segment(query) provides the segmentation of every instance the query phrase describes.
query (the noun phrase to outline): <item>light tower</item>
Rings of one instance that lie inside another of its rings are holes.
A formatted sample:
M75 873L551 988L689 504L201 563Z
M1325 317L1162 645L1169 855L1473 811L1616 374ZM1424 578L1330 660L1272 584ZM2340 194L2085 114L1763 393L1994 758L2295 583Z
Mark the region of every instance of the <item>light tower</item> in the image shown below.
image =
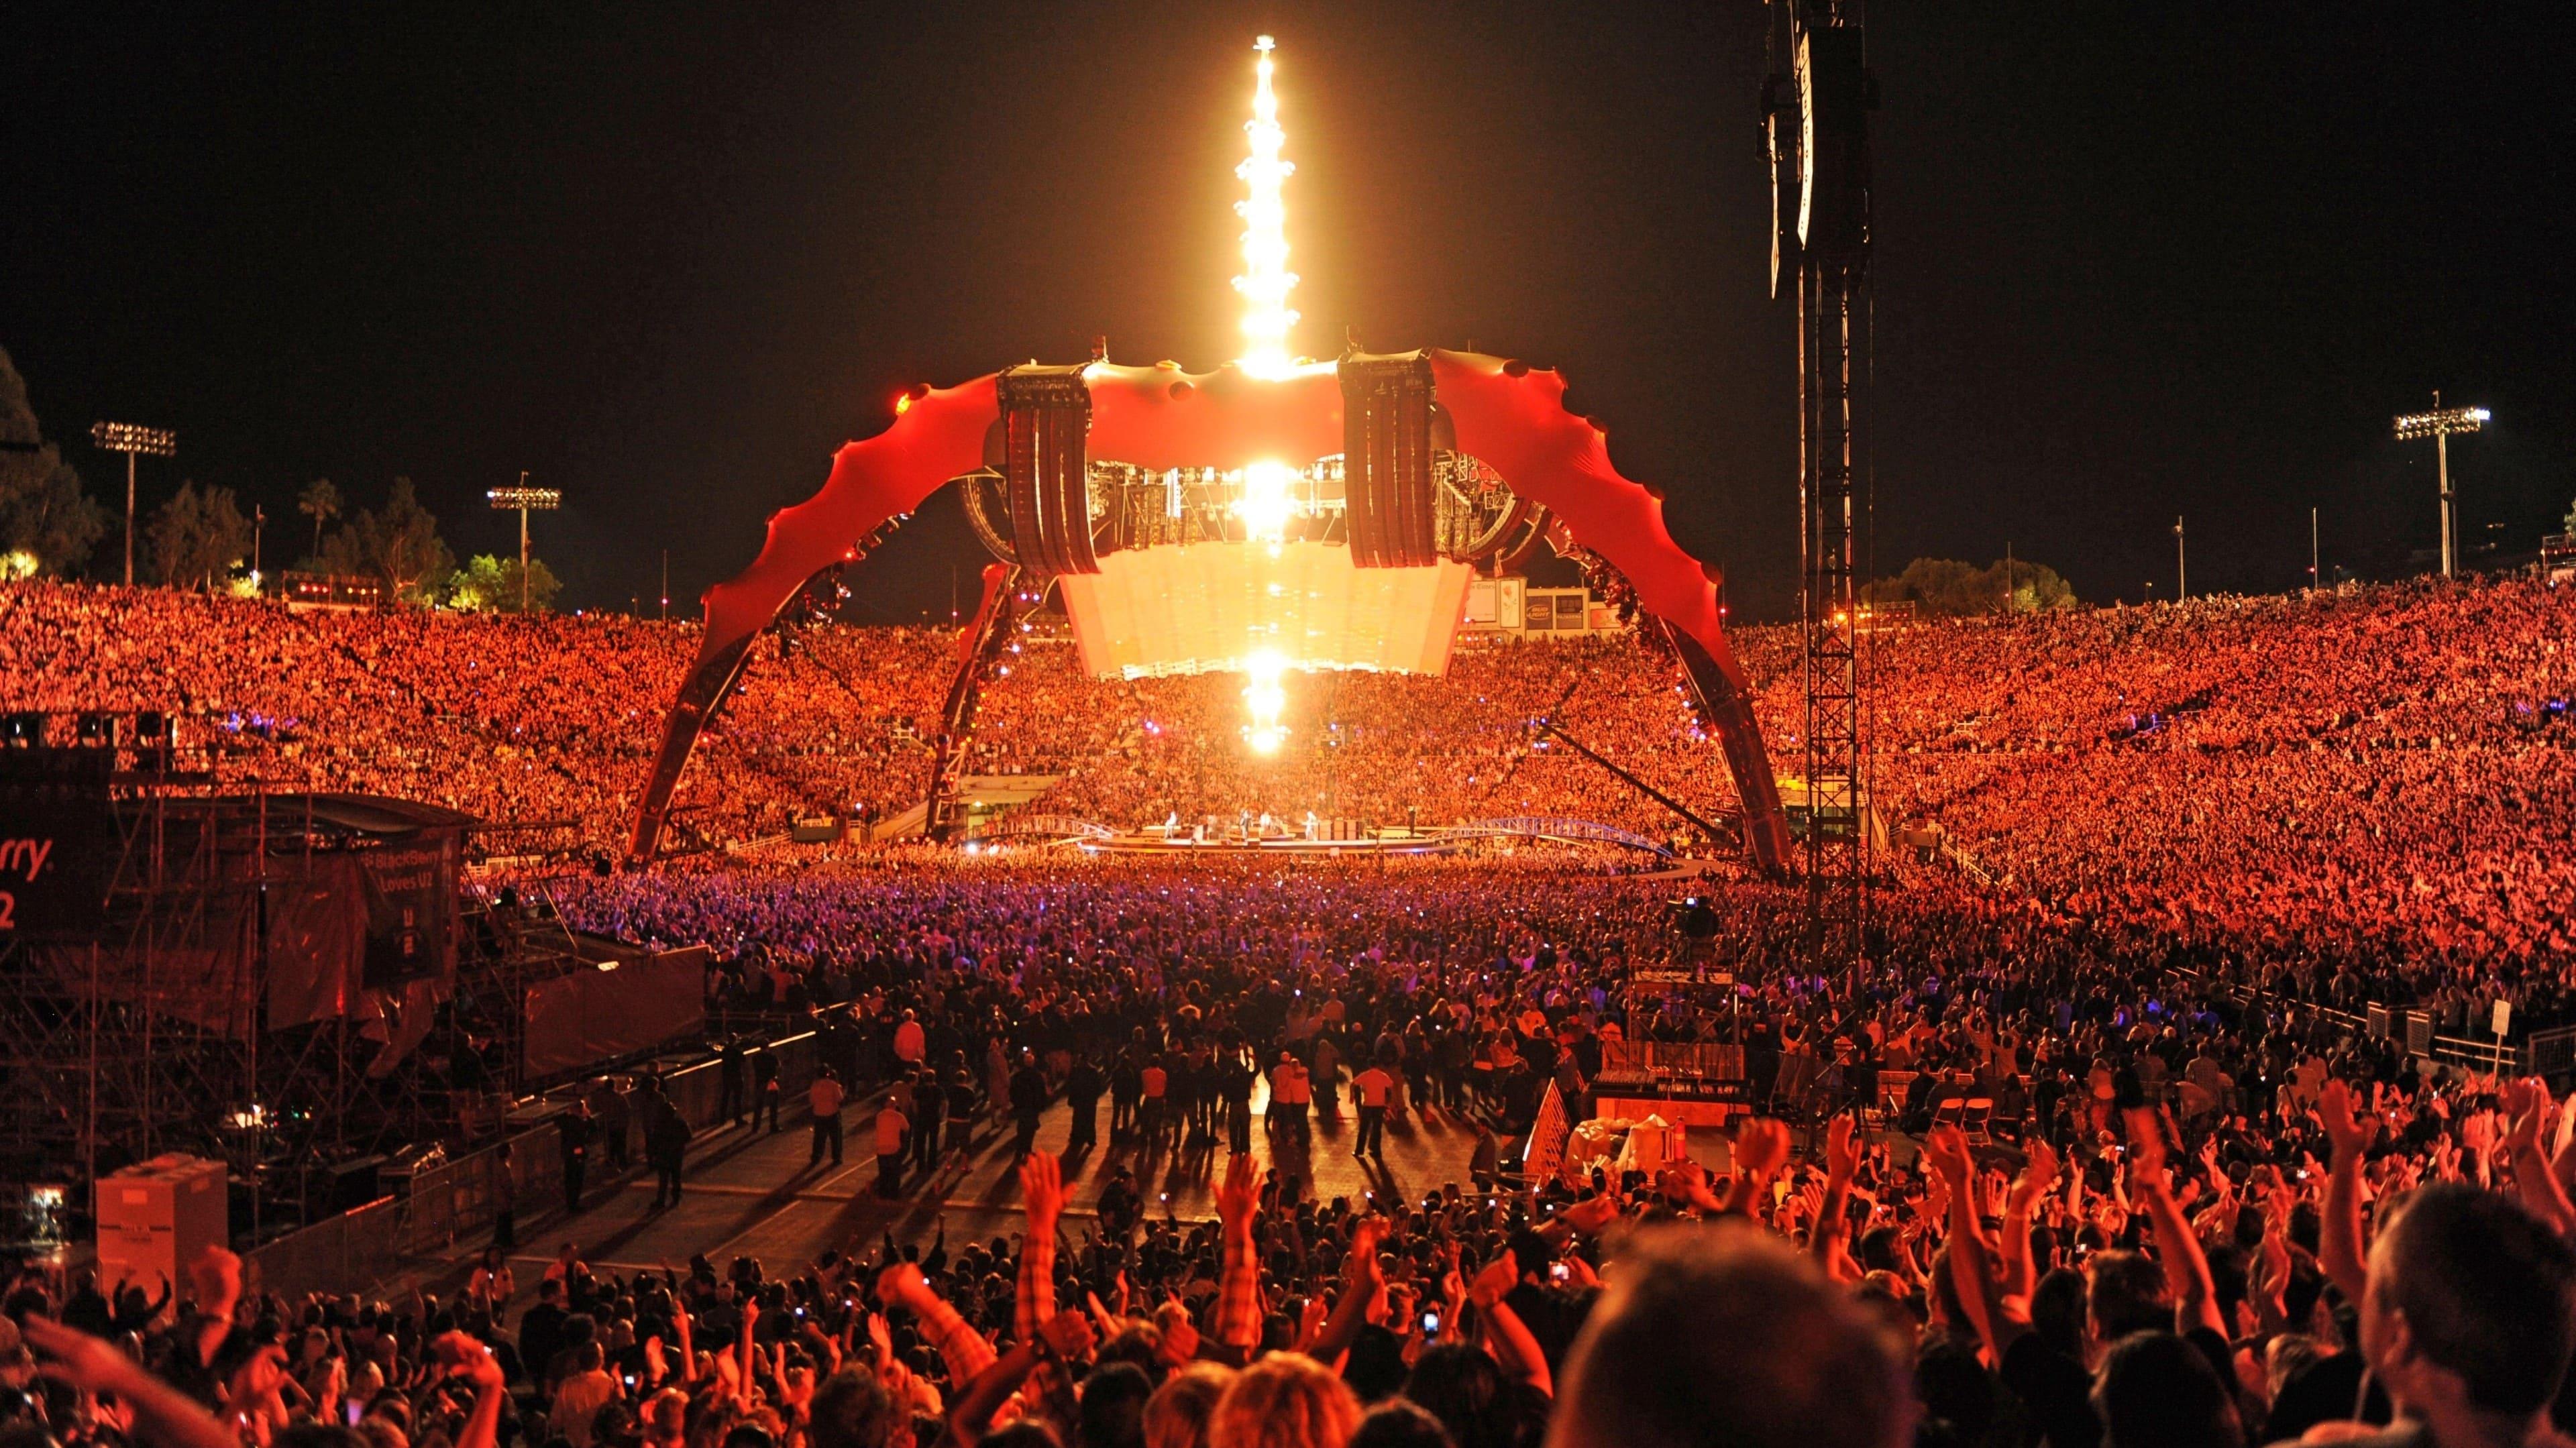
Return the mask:
M528 515L532 511L550 511L560 508L561 490L527 486L528 473L522 470L519 485L488 490L487 496L490 506L497 510L516 510L519 514L519 559L521 567L521 612L524 616L529 610L530 538Z
M1297 364L1286 343L1299 314L1286 303L1299 278L1287 269L1283 184L1295 167L1281 156L1285 140L1273 84L1275 39L1267 34L1256 37L1255 90L1251 119L1245 125L1251 151L1235 173L1247 184L1247 197L1235 205L1247 226L1242 238L1245 272L1233 279L1246 307L1241 324L1246 349L1238 364L1248 376L1277 379L1293 374ZM1262 650L1246 660L1248 684L1243 693L1249 718L1242 736L1256 755L1276 755L1288 736L1281 720L1285 707L1285 661L1274 651ZM1300 477L1296 469L1278 461L1248 465L1239 509L1249 537L1270 543L1274 558L1294 504L1290 493Z
M2400 415L2392 420L2396 440L2417 440L2429 436L2436 440L2439 489L2441 569L2445 578L2455 574L2455 495L2447 472L2447 440L2450 435L2479 432L2492 413L2481 407L2443 408L2438 389L2433 393L2434 409L2423 413Z
M92 428L93 443L104 450L124 453L127 458L128 487L127 491L124 559L124 584L133 585L133 549L136 506L136 455L143 454L167 457L175 455L175 431L122 423L98 422Z

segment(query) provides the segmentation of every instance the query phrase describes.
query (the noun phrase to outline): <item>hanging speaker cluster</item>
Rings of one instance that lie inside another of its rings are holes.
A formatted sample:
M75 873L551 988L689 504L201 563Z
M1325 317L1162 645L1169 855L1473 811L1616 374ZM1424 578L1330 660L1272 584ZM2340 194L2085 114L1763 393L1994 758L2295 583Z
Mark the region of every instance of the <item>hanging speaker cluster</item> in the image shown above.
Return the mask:
M1013 558L1042 575L1099 572L1091 531L1087 449L1092 404L1081 366L1029 366L1009 368L998 377L1000 449Z
M1344 461L1348 538L1354 562L1362 568L1423 566L1440 560L1435 531L1434 457L1437 450L1432 372L1427 355L1417 352L1390 356L1351 355L1340 360L1338 375L1344 399L1345 454Z
M1826 270L1856 274L1866 267L1871 217L1867 115L1878 103L1875 79L1867 69L1864 32L1823 0L1792 0L1783 8L1789 67L1766 78L1761 101L1772 186L1771 292L1775 296L1810 261ZM1784 32L1774 30L1775 47Z

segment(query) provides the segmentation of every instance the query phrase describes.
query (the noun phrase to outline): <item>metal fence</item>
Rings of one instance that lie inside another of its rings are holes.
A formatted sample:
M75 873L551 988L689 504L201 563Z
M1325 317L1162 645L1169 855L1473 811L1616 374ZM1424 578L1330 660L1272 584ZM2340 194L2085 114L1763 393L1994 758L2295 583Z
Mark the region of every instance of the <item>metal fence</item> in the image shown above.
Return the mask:
M2561 1089L2576 1072L2576 1026L2550 1027L2518 1038L2485 1036L2458 1037L2437 1033L2429 1011L2371 1002L2359 1013L2285 997L2274 997L2244 988L2221 986L2221 991L2242 1006L2269 999L2290 1009L2294 1018L2318 1019L2353 1037L2396 1040L2412 1055L2482 1073L2542 1076ZM2197 983L2205 983L2198 972L2180 968L2173 973Z
M541 1217L562 1202L561 1154L554 1117L578 1095L597 1091L597 1080L522 1105L511 1114L514 1125L498 1139L454 1156L436 1157L412 1170L402 1190L263 1245L247 1255L254 1284L291 1295L310 1290L342 1291L391 1278L407 1264L444 1257L491 1231L505 1208L522 1219ZM686 1121L700 1131L718 1122L723 1099L721 1062L704 1058L660 1074L663 1088ZM809 1029L771 1036L764 1048L777 1057L782 1095L800 1099L815 1076L818 1036ZM604 1078L627 1103L625 1152L605 1140L593 1160L642 1162L634 1094L644 1078L640 1073ZM773 1031L786 1018L772 1015L763 1024ZM593 1181L617 1179L604 1169Z
M279 1292L292 1300L312 1291L345 1292L358 1284L376 1282L388 1274L400 1257L400 1208L395 1198L383 1197L265 1244L246 1255L245 1282L254 1290Z
M2439 1062L2478 1072L2502 1074L2528 1074L2522 1064L2526 1054L2523 1045L2493 1038L2461 1038L2435 1034L2431 1037L2428 1049L2422 1053Z
M1623 1040L1602 1042L1602 1076L1651 1075L1689 1079L1726 1081L1746 1079L1744 1047L1734 1044L1710 1042L1670 1042L1647 1040Z
M560 1198L562 1178L556 1128L549 1124L513 1132L495 1143L420 1167L411 1174L408 1190L396 1199L399 1225L393 1244L403 1258L444 1254L464 1239L493 1227L503 1209Z
M2554 1085L2563 1086L2568 1076L2576 1071L2576 1027L2559 1027L2533 1033L2527 1044L2526 1071L2543 1076Z

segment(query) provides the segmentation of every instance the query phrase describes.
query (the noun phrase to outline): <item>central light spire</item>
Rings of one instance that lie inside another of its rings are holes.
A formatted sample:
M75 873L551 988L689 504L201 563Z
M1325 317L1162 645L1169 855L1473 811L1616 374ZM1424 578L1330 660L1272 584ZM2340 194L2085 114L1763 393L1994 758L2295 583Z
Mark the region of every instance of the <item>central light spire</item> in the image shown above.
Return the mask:
M1295 362L1287 347L1288 332L1299 317L1286 301L1298 278L1286 268L1288 249L1284 235L1283 183L1294 167L1280 157L1285 134L1279 124L1272 82L1274 39L1266 34L1256 39L1256 86L1252 118L1246 126L1252 150L1236 174L1248 184L1248 196L1235 207L1247 224L1242 243L1246 272L1233 280L1247 304L1241 325L1247 348L1239 362L1244 372L1257 377L1283 377L1294 371Z
M1247 184L1248 196L1235 207L1246 223L1243 241L1245 273L1233 279L1246 304L1242 324L1246 349L1238 363L1244 373L1257 378L1284 378L1297 371L1286 341L1298 314L1286 302L1298 278L1286 268L1288 249L1284 235L1283 183L1294 167L1280 156L1284 141L1273 85L1273 38L1264 34L1256 39L1256 84L1252 118L1246 126L1251 152L1236 172ZM1244 661L1248 680L1244 693L1249 721L1242 729L1247 746L1258 756L1276 755L1286 742L1284 677L1289 664L1277 651L1263 648ZM1283 462L1264 460L1246 467L1240 510L1249 540L1265 544L1275 559L1281 550L1296 471Z

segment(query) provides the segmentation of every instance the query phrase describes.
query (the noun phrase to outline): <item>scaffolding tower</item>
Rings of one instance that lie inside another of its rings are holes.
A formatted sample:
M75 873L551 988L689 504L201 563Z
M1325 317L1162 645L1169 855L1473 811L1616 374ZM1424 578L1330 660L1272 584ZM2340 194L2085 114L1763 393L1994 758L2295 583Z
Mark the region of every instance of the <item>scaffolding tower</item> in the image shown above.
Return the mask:
M342 1009L284 1023L272 1018L272 910L318 882L317 865L342 843L316 814L317 796L232 777L240 751L226 734L158 714L10 715L15 727L0 748L0 799L32 800L85 834L57 841L61 869L82 853L74 918L22 918L0 938L0 1185L59 1195L74 1216L86 1209L90 1184L128 1164L174 1150L226 1162L235 1188L235 1224L255 1238L344 1208L387 1150L445 1139L473 1119L465 1094L506 1093L517 1084L519 1009L526 983L571 953L562 927L481 909L461 913L453 989L381 997L375 1010ZM403 1010L431 1011L419 1028L404 1032ZM470 1054L491 1064L485 1072L459 1070Z
M1857 519L1866 507L1854 466L1854 313L1865 282L1870 240L1869 170L1866 117L1876 98L1866 61L1859 0L1777 0L1772 9L1773 67L1764 91L1764 119L1773 186L1773 292L1793 291L1798 314L1805 809L1803 849L1808 949L1819 971L1858 970L1863 963L1870 910L1868 682Z

